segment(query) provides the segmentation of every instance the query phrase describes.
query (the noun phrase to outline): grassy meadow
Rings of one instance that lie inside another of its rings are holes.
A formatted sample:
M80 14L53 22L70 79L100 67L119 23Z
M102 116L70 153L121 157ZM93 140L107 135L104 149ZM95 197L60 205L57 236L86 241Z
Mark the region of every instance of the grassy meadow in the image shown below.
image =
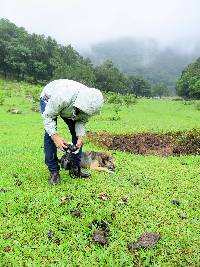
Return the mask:
M33 91L39 92L41 88L22 83L17 83L0 80L0 159L0 266L98 266L138 266L200 266L199 246L200 248L199 199L200 156L167 157L134 155L129 153L115 151L114 157L117 168L114 174L101 173L93 171L91 179L83 180L71 179L66 171L61 171L62 183L57 186L49 186L48 181L48 171L43 162L43 127L40 113L30 110L38 104L32 101L37 98ZM115 113L112 104L106 104L99 115L90 120L87 129L94 132L129 133L135 132L163 132L196 129L200 128L200 111L195 108L195 103L179 101L153 99L138 99L138 104L129 107L121 106L120 120L113 120ZM145 232L157 232L161 237L154 248L140 249L130 253L127 247L128 243L136 240ZM94 226L88 227L93 220L106 221L109 226L108 245L102 246L94 243L93 238ZM58 131L69 140L69 135L62 120L58 120ZM105 149L94 145L86 139L84 150L91 150L100 151ZM78 209L83 216L77 217L70 213L70 209ZM19 109L22 114L12 114L7 111L13 107ZM106 192L109 196L107 200L103 200L98 197L101 192ZM124 203L123 198L129 200Z

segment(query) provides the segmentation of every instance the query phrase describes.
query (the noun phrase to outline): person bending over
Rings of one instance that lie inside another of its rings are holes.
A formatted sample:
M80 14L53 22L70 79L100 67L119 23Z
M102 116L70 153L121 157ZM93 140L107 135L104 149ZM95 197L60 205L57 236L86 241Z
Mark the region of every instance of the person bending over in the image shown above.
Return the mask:
M44 137L44 145L45 163L50 171L49 183L54 185L60 183L60 177L59 172L60 168L57 156L57 148L63 151L69 142L65 141L64 138L57 133L57 119L59 115L62 118L68 127L72 137L72 142L80 150L76 155L73 171L74 170L73 175L79 177L87 177L91 175L80 171L80 165L84 134L85 136L85 124L92 115L98 113L104 102L102 93L97 89L88 87L76 81L65 79L58 79L60 80L55 80L47 84L42 91L40 98L40 106L43 119L44 128L45 132Z

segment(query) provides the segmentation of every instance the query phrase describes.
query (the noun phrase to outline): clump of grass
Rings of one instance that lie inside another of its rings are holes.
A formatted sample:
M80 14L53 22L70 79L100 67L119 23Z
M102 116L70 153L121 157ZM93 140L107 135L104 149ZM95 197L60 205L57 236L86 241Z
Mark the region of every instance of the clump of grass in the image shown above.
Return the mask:
M31 108L32 111L35 112L40 112L39 104L37 103L33 103L32 107Z

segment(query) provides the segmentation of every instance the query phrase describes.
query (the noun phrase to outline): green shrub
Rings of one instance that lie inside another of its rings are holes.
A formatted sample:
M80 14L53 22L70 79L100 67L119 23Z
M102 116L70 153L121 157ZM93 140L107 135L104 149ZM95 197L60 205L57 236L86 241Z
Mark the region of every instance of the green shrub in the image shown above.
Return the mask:
M137 102L137 100L135 96L133 95L129 95L131 94L127 95L124 95L123 98L124 104L128 106L135 105Z
M39 102L40 97L41 89L40 87L34 87L32 91L31 90L31 94L33 101L34 102Z
M127 106L134 105L137 103L137 100L135 96L131 94L124 95L113 93L107 93L106 95L105 93L106 102L110 104L125 105Z
M31 98L31 99L33 102L34 103L39 101L41 91L41 87L39 86L35 86L25 85L24 88L24 95L25 93L26 97Z
M33 103L32 107L31 108L32 111L35 112L40 112L40 110L39 103Z

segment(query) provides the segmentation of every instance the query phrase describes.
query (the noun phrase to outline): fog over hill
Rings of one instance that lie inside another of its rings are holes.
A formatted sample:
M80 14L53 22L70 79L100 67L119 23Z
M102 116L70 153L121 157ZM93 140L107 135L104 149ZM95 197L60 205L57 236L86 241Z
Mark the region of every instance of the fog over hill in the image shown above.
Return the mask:
M91 46L91 49L86 52L81 51L85 57L89 57L94 64L100 64L106 60L111 59L116 66L118 66L120 70L129 75L142 75L152 83L163 83L173 88L175 85L177 78L179 78L183 69L189 64L199 57L200 53L200 45L196 44L191 49L191 46L186 49L182 47L177 45L171 46L161 46L158 41L151 39L144 39L122 38L106 41Z

